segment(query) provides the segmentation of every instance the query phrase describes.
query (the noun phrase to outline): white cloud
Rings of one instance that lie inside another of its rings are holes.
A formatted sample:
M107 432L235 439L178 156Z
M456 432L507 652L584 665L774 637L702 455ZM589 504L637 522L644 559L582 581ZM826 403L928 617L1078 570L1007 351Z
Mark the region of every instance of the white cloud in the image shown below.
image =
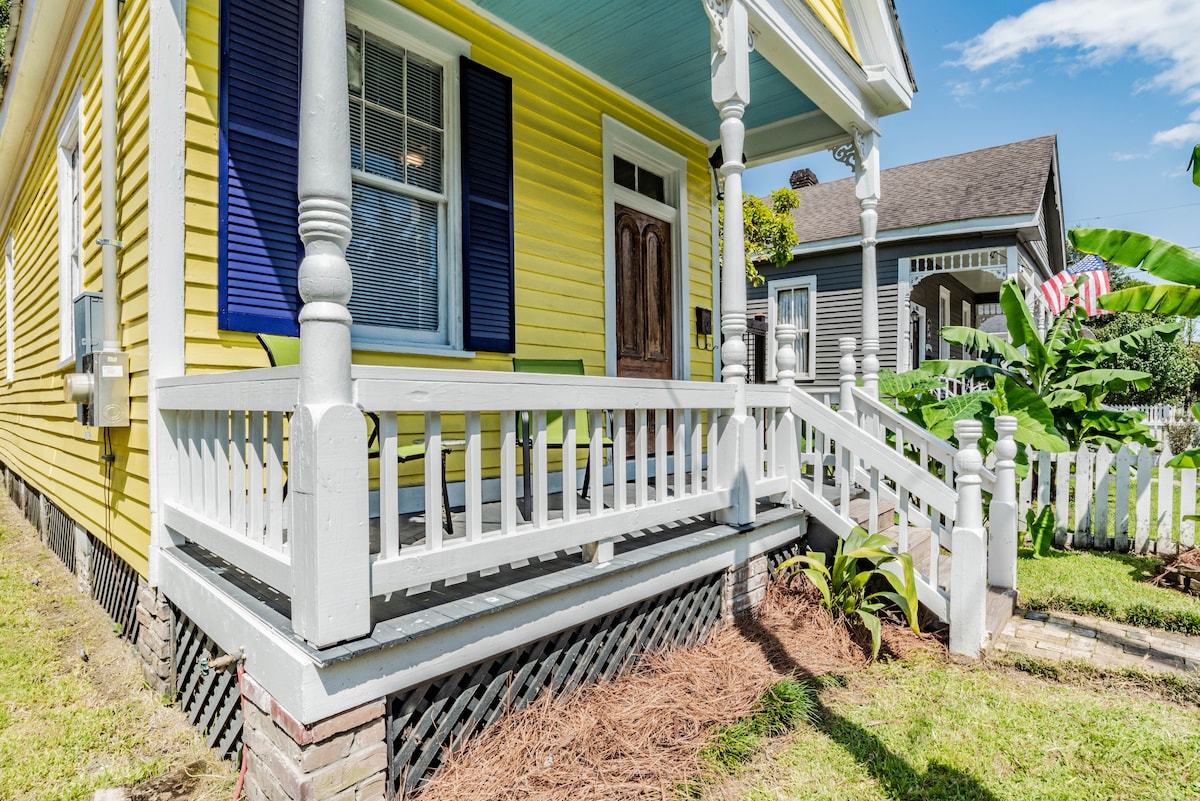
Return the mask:
M1142 152L1137 153L1121 152L1114 152L1112 155L1113 160L1120 162L1124 161L1141 160L1146 159L1150 157L1150 153Z
M960 64L974 71L1019 58L1023 55L1046 49L1075 50L1067 59L1068 67L1094 67L1116 58L1133 57L1158 66L1157 75L1134 89L1161 88L1181 96L1189 103L1200 102L1200 2L1189 0L1047 0L1017 16L1001 19L980 35L956 45L962 52ZM1154 143L1175 144L1194 135L1198 128L1182 125L1155 135Z
M1152 144L1173 146L1190 145L1200 140L1200 123L1194 122L1188 122L1168 130L1157 132L1152 139Z

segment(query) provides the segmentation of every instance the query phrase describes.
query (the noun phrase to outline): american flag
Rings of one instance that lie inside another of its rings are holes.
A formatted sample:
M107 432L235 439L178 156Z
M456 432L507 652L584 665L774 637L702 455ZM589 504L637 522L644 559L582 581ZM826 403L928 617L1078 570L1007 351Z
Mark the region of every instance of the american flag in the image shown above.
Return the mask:
M1083 306L1089 316L1101 313L1098 302L1100 296L1110 291L1109 273L1103 260L1095 255L1088 255L1042 284L1040 289L1052 313L1057 315L1067 307L1068 299L1064 293L1065 286L1073 286L1078 278L1087 279L1080 288L1080 294L1070 300L1076 304Z

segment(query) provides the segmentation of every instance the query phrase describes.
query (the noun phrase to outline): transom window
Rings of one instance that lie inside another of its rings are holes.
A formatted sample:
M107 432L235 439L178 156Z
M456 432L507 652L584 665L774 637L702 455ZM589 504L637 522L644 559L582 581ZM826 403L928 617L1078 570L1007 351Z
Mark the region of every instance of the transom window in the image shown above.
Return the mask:
M353 270L354 290L349 306L354 319L356 339L380 342L396 341L436 345L451 344L452 307L446 242L449 210L445 107L446 67L347 24L347 54L353 195L353 234L347 256Z
M613 180L618 185L634 191L644 196L661 203L666 203L666 182L664 177L618 156L613 155Z
M776 327L780 324L791 324L797 328L795 373L797 379L815 379L815 276L805 276L798 278L772 281L769 285L768 375L775 379Z

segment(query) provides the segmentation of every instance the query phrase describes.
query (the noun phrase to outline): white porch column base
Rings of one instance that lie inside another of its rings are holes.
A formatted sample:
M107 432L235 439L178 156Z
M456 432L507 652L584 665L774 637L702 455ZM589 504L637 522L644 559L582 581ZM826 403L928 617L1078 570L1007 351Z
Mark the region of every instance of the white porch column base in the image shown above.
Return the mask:
M982 434L982 423L974 420L961 420L955 423L955 434L960 446L954 460L957 477L958 500L952 538L950 609L950 652L977 658L986 643L987 549L983 524L980 470L984 464L977 443Z
M1012 416L1000 416L995 419L997 440L994 450L997 459L995 469L995 485L989 513L988 566L988 585L1004 589L1014 589L1016 585L1018 542L1018 508L1016 492L1015 458L1018 450L1014 437L1018 424L1017 418Z

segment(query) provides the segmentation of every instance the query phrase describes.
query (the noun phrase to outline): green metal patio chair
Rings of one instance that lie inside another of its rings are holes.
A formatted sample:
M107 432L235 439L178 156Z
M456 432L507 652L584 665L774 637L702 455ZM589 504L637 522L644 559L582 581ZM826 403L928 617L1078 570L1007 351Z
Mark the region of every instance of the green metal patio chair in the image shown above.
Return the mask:
M257 339L265 351L272 367L298 365L300 354L300 341L298 337L264 334L258 334ZM453 530L446 475L446 462L445 455L450 453L450 448L443 445L441 465L444 520L443 527L448 534L452 534ZM426 447L424 441L407 444L397 445L397 459L400 464L426 458ZM379 459L380 453L377 443L379 430L379 418L374 412L365 412L372 423L368 441L368 459Z
M581 376L585 375L583 359L534 359L513 357L513 372ZM518 433L523 459L523 495L521 501L521 513L525 519L529 519L532 505L530 478L532 440L529 424L529 412L521 412ZM586 500L589 494L591 454L589 446L590 430L587 410L575 410L575 431L584 433L582 437L577 437L577 449L588 449L588 455L580 497ZM563 415L561 410L549 410L546 414L546 438L548 447L561 449L563 445ZM611 438L605 434L602 440L602 447L611 449L613 444Z

